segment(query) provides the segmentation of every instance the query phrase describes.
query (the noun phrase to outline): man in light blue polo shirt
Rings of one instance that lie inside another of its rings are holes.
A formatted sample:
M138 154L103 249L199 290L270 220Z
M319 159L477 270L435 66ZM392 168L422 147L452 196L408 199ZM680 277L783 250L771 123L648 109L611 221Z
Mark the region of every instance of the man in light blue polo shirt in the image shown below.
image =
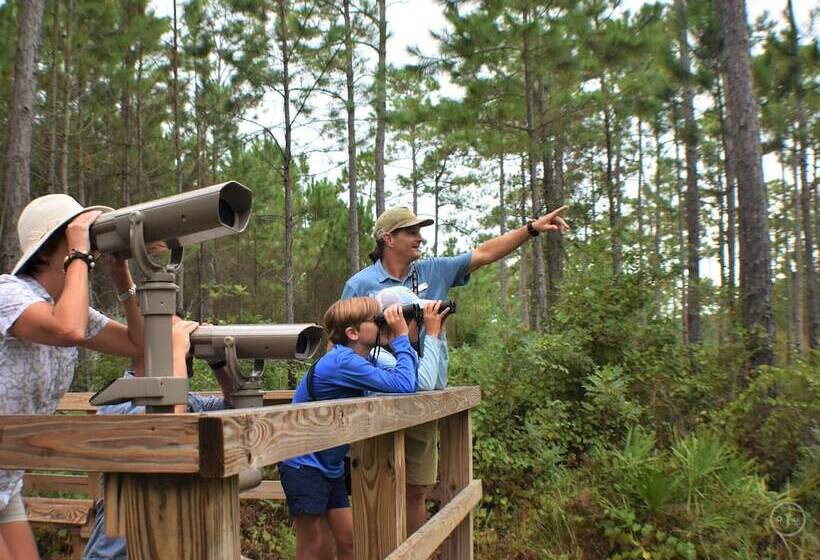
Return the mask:
M529 239L547 231L567 232L569 227L560 215L568 208L563 206L508 233L486 241L471 251L454 257L435 257L420 259L422 241L421 228L433 224L434 220L418 218L409 208L394 208L386 210L376 221L375 236L376 248L369 256L373 264L358 272L346 282L341 299L363 296L374 296L383 289L395 286L405 286L417 294L419 298L429 300L447 300L449 288L466 285L471 273L508 255ZM425 499L435 480L428 475L435 472L437 436L437 422L431 422L404 431L407 462L407 532L408 536L424 523L426 518ZM442 350L439 361L445 380L448 363L446 340L443 330L441 334Z

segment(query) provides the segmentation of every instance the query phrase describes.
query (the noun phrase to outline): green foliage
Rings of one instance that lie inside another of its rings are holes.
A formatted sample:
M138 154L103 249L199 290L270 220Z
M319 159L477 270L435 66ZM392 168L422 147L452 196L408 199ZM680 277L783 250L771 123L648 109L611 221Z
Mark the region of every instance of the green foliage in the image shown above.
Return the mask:
M775 488L781 488L809 458L810 451L818 445L818 431L820 424L820 382L815 366L806 363L790 368L767 368L724 410L717 412L717 419L732 436L737 446L756 459L761 472Z

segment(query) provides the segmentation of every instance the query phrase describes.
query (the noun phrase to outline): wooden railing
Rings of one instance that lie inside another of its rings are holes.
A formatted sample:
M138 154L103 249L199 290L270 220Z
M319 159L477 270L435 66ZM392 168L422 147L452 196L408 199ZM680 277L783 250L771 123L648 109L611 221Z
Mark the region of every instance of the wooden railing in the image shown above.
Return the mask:
M127 537L129 559L239 559L240 549L238 473L248 469L270 465L287 458L348 443L352 444L354 551L356 559L387 558L427 558L439 547L445 560L472 558L472 511L481 499L481 482L473 480L470 410L481 402L478 387L461 387L404 396L383 396L183 415L68 416L0 416L0 468L105 472L106 528L110 535ZM443 507L421 528L407 540L405 533L404 429L438 419L441 432L441 479L438 491Z

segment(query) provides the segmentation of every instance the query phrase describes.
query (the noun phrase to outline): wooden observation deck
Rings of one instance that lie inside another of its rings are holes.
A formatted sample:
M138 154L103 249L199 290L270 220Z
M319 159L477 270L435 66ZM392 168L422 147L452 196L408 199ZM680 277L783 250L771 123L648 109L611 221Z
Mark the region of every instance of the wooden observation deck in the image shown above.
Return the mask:
M0 416L0 469L107 472L104 491L108 534L127 537L129 558L133 560L236 560L240 559L239 473L250 468L260 468L291 457L348 443L352 444L354 551L356 559L426 559L441 546L443 560L472 559L472 511L482 498L481 481L473 480L470 411L481 402L479 387L459 387L404 396L381 396L196 414ZM441 454L439 495L442 508L409 539L405 533L405 489L404 428L439 419Z

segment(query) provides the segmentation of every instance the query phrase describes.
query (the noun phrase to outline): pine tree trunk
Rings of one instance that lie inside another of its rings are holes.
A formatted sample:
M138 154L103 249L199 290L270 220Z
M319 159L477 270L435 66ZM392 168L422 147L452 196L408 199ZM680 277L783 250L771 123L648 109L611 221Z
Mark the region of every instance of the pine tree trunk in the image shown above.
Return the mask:
M605 179L608 202L612 267L613 275L618 276L622 273L622 248L620 230L620 217L618 211L618 203L615 191L616 186L613 175L613 148L611 114L608 102L608 92L606 79L603 74L599 80L604 102L604 125L606 156L606 172Z
M140 201L145 200L144 189L144 161L145 157L142 106L143 57L141 44L138 48L137 63L137 79L135 91L135 113L134 117L136 138L137 158L136 181L136 191Z
M716 204L718 211L718 221L717 225L718 233L718 255L720 286L721 292L725 293L727 289L726 243L726 217L725 198L724 175L720 166L716 169L717 173ZM721 315L718 324L718 342L722 343L725 338L726 322Z
M806 271L803 265L803 244L801 240L803 219L802 207L800 194L797 147L796 141L793 146L791 162L792 166L793 188L791 194L792 216L792 231L794 239L794 250L793 255L795 263L795 270L793 274L793 284L795 295L793 302L793 308L794 326L796 334L796 349L801 355L804 351L805 330L804 321L804 302L803 278Z
M522 324L528 324L530 329L534 329L533 319L529 309L529 303L527 261L527 254L523 245L519 250L519 278L518 295L520 307L519 311ZM526 203L527 197L526 162L526 156L522 155L521 160L520 183L519 216L523 224L527 219Z
M742 323L747 332L747 350L751 356L750 365L773 364L772 342L774 337L774 325L772 320L770 250L767 197L762 172L758 110L754 95L745 4L744 0L720 0L721 24L724 41L724 69L726 76L729 132L734 150L740 209L740 259Z
M48 97L49 107L49 114L47 120L49 124L48 142L49 150L48 170L49 192L54 193L58 192L57 163L58 157L57 144L58 128L57 103L59 84L59 71L57 55L60 32L60 6L61 0L53 0L52 21L50 40L51 54L51 73Z
M349 273L353 274L358 271L360 262L359 247L358 205L355 118L354 78L353 67L354 47L352 26L350 14L350 0L343 0L343 10L345 26L346 62L346 93L347 133L349 205L349 222L348 226L349 240Z
M2 271L10 271L20 255L16 228L19 215L30 199L32 129L35 109L35 96L37 89L37 71L45 0L31 0L23 3L19 6L16 45L13 89L9 107L6 155L3 186L4 192L4 204L2 218L2 241Z
M684 123L683 138L685 145L686 171L686 204L688 289L686 314L687 338L690 344L699 344L702 340L700 320L699 261L700 230L699 207L699 193L697 179L697 162L698 132L694 114L694 97L691 74L687 33L686 8L683 0L676 0L675 4L678 12L678 24L681 72L683 76L683 111Z
M801 209L802 213L806 278L806 321L809 350L817 350L820 334L820 312L817 299L817 273L815 268L814 247L816 228L811 216L812 200L812 187L808 181L807 162L807 151L808 145L807 130L808 126L805 105L805 94L803 86L802 67L799 51L798 32L794 17L792 1L788 0L788 16L790 24L791 55L793 59L794 79L798 126L799 148L799 167L801 190Z
M173 31L172 54L171 58L173 75L172 84L172 97L174 116L174 128L173 132L175 160L175 193L183 193L180 133L181 124L179 96L179 35L177 13L177 0L173 0ZM176 282L179 288L177 298L177 309L184 313L186 301L185 296L185 267L183 262L176 271Z
M644 180L643 151L643 121L640 115L638 117L638 181L636 206L637 224L638 265L639 263L638 280L641 286L643 282L644 270L644 230L643 202Z
M417 159L418 151L415 137L411 143L411 166L412 164L411 172L412 194L412 205L414 214L418 214L418 175L417 166L418 168Z
M205 77L201 75L196 77L198 81L195 92L196 161L197 187L202 188L206 186L205 168L207 127L204 123L204 102L202 98L201 86L200 82L204 82ZM212 304L208 287L211 281L208 263L209 242L200 243L197 260L198 294L198 321L202 322L210 319L213 314Z
M507 217L505 183L504 154L499 155L499 213L500 235L504 235L507 231ZM499 292L500 302L500 309L505 310L508 308L507 302L508 296L508 280L507 259L506 256L499 259L499 280L500 288Z
M677 233L679 264L680 268L682 333L684 342L689 343L688 336L689 332L687 328L688 304L687 298L688 294L686 272L686 247L684 235L684 211L685 205L683 191L682 169L680 156L677 105L673 111L673 128L674 134L673 138L675 149L675 157L676 175L675 184L677 203L676 217L677 219Z
M562 234L551 230L547 235L547 253L548 259L547 263L549 283L548 290L548 299L550 307L556 305L559 299L564 266L564 243ZM559 207L565 195L564 156L563 143L560 139L555 144L553 155L553 166L551 188L547 195L547 210L551 211Z
M661 274L661 211L662 189L661 180L662 158L660 134L660 115L657 115L654 127L655 153L655 180L654 213L653 236L653 257L652 270L654 286L654 296L656 317L660 317L661 313L661 284L660 280Z
M77 69L78 78L77 83L77 134L77 198L80 204L86 206L85 172L86 158L84 144L84 120L83 116L85 85L85 70L82 64L82 58L78 56Z
M70 128L72 85L72 75L71 71L72 57L72 26L74 14L75 0L68 0L65 29L64 42L64 70L63 101L62 106L63 114L61 168L61 186L63 194L69 194Z
M718 106L722 144L724 155L724 164L726 180L727 233L728 289L728 299L730 308L734 310L737 281L737 275L736 268L737 264L736 203L736 192L737 178L735 170L732 140L727 133L726 117L724 111L723 91L726 89L720 85L726 81L725 74L718 83Z
M541 209L540 198L537 186L537 178L536 137L534 125L534 88L528 36L525 32L522 52L525 77L528 149L529 181L533 216L540 216ZM533 279L536 302L535 328L540 329L546 316L546 287L543 258L542 237L539 236L533 239L532 247L534 272ZM523 11L525 27L529 20L529 9Z
M379 20L379 37L377 71L375 80L376 108L375 168L376 188L376 213L378 217L385 209L385 178L384 174L385 158L386 110L386 45L387 35L386 12L386 0L378 0Z
M285 147L283 157L283 178L285 193L285 253L284 257L286 297L285 302L287 323L295 323L294 298L293 247L294 230L292 180L291 174L292 154L292 124L290 114L290 76L289 72L290 52L290 46L288 40L287 13L286 0L278 0L279 8L282 60L282 82L283 106L285 129Z
M795 322L792 314L794 307L794 289L790 258L790 239L789 232L786 226L789 222L789 190L786 178L786 167L787 163L784 149L782 144L779 151L779 159L781 171L781 223L785 226L782 233L784 250L782 269L784 277L784 290L786 298L783 315L787 338L786 351L786 362L791 364L793 352L796 348L795 329Z

